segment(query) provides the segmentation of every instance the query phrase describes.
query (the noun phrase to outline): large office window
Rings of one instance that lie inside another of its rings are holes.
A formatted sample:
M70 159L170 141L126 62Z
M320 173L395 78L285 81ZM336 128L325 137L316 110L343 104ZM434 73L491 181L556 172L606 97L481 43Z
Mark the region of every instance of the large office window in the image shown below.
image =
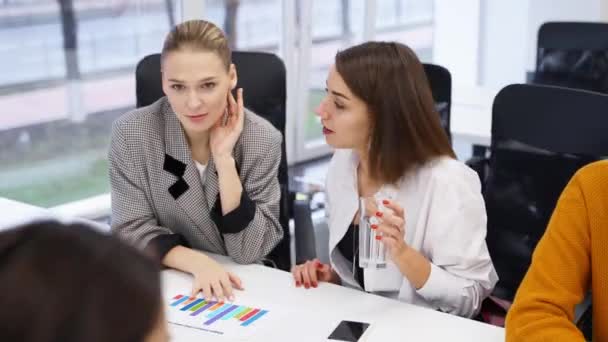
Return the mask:
M289 162L298 162L331 152L324 142L320 123L314 112L324 94L325 79L337 51L368 39L393 40L407 43L417 52L423 61L430 61L432 57L433 31L433 0L315 0L307 1L285 0L206 0L203 17L220 25L230 38L234 49L240 50L273 52L284 58L296 58L294 63L287 63L288 82L294 84L288 86L288 125L293 128L287 130L288 154ZM374 24L371 28L365 28L371 19ZM290 14L294 20L284 20ZM294 13L285 13L286 8ZM287 44L281 44L287 37Z
M76 201L109 192L106 158L112 121L135 106L134 68L137 62L146 55L160 51L163 39L170 27L186 18L205 18L219 25L227 34L234 50L264 51L275 53L285 60L287 69L287 132L288 160L293 163L329 153L322 136L320 124L313 112L324 94L325 79L337 51L368 39L395 40L409 44L425 62L432 58L433 22L433 0L180 0L0 0L0 107L4 110L0 117L0 196L48 207Z
M301 36L310 37L311 43L303 45L299 52L309 59L304 63L300 63L299 77L305 79L295 96L307 96L306 101L300 102L300 107L294 120L303 134L297 134L296 151L299 160L311 158L330 152L322 136L319 119L313 113L324 95L325 81L329 68L333 63L335 54L339 50L369 39L401 42L410 46L424 62L432 61L433 31L433 0L313 0L309 8L304 8L304 3L298 8L305 25L306 20L310 20L311 32L307 33L304 25Z
M49 207L109 192L106 157L112 121L135 106L134 67L143 56L159 51L164 37L170 26L181 19L181 6L173 0L132 0L110 1L84 0L0 0L0 109L0 196L42 206Z
M362 40L364 13L364 1L338 0L313 0L310 9L311 30L310 35L310 51L301 51L309 57L308 70L300 70L300 76L308 79L303 88L298 90L303 93L308 91L307 97L303 111L296 122L301 126L297 144L297 152L305 159L325 153L329 149L325 145L319 118L313 112L325 95L326 79L337 52L353 44ZM300 16L305 9L300 6Z
M377 0L377 4L375 26L374 39L390 41L397 41L406 44L412 48L423 62L432 62L433 30L433 24L434 20L433 11L433 1L429 0Z
M280 46L282 26L281 23L281 0L208 0L205 6L204 18L219 25L227 36L233 49L244 51L260 51L273 53L281 55Z

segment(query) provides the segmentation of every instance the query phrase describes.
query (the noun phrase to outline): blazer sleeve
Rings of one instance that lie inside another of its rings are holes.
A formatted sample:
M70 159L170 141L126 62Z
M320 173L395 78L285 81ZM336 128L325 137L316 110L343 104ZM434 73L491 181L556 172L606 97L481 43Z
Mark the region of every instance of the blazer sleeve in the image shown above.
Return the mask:
M590 255L591 240L588 211L585 198L576 175L563 192L554 211L545 233L539 242L533 254L531 265L518 290L513 304L508 313L506 323L506 341L585 341L583 334L574 324L574 307L582 301L589 287L591 274Z
M134 159L120 122L116 122L112 127L111 145L108 156L109 162L109 174L111 186L111 205L112 209L111 226L112 233L156 258L161 259L175 245L184 243L184 239L165 227L159 225L143 188L142 182L137 168L134 164Z
M428 280L417 292L441 311L465 317L474 317L479 311L483 300L490 294L498 280L485 240L487 229L486 225L487 221L484 202L481 194L479 179L472 171L462 173L460 169L452 174L435 175L432 185L430 206L428 212L426 236L423 248L431 263L431 270Z
M252 164L247 166L247 170L240 170L245 174L241 177L243 188L243 194L240 205L246 208L236 208L237 212L246 213L248 223L246 227L239 231L231 231L221 228L228 253L236 262L246 264L259 261L268 255L273 248L283 239L283 229L279 221L281 191L278 179L278 172L281 156L281 136L278 130L266 144L261 144L257 149L262 152L257 154L257 158Z

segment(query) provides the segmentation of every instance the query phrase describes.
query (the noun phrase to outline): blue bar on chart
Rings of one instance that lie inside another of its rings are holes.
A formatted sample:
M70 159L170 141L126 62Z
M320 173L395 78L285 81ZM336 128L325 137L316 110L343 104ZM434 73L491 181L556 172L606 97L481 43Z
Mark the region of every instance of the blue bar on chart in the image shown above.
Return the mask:
M228 314L223 317L222 320L227 320L232 318L248 310L248 308L243 306L240 306L239 308L232 311Z
M197 305L202 302L204 300L199 298L189 304L185 306L180 309L182 311L186 311L191 308Z
M262 310L260 311L252 317L248 319L248 320L241 324L241 326L247 326L251 324L263 316L269 311L266 310Z
M208 325L210 325L221 318L225 315L238 308L240 306L236 305L231 305L224 309L220 312L220 310L216 311L219 312L212 317L206 322L203 324Z
M172 306L176 306L188 300L190 298L187 296L179 295L173 298L175 301L170 305Z

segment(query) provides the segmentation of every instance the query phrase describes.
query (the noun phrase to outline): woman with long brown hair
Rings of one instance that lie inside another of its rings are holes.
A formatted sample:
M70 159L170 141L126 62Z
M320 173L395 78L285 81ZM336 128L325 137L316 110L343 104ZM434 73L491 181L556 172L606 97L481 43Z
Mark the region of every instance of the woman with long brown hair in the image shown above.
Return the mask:
M490 293L498 279L485 243L486 217L479 179L475 172L456 159L439 119L423 67L412 50L403 44L387 42L368 42L339 52L327 78L327 94L317 110L327 143L336 149L329 168L326 189L328 201L330 265L313 260L294 267L293 272L297 287L314 288L321 281L337 283L462 316L473 317L480 309L481 303ZM373 236L386 251L387 261L380 266L362 266L360 236Z

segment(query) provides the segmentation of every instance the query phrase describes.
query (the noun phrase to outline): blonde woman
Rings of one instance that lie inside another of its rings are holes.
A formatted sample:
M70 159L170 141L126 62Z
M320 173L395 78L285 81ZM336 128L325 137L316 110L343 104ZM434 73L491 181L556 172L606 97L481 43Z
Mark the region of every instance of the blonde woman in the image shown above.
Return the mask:
M236 100L231 92L237 85L237 74L224 33L212 23L200 19L179 24L166 37L161 56L162 86L166 96L146 107L129 112L114 123L109 154L112 195L112 229L115 234L153 254L166 266L190 273L194 276L193 295L201 291L207 297L215 297L220 300L233 298L233 287L241 288L242 284L237 276L226 271L204 253L210 252L229 256L239 263L254 263L265 257L284 236L278 220L280 193L277 175L281 154L281 134L269 123L243 107L243 89L238 89Z

